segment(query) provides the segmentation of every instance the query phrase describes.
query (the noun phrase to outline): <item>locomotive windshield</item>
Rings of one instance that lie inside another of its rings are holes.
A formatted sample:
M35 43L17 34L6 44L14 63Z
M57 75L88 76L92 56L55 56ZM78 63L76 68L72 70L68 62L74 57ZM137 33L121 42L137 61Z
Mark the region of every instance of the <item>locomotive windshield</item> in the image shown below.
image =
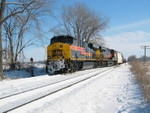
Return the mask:
M71 45L73 42L73 37L69 36L56 36L51 39L51 44L53 44L57 42L59 42L69 44Z

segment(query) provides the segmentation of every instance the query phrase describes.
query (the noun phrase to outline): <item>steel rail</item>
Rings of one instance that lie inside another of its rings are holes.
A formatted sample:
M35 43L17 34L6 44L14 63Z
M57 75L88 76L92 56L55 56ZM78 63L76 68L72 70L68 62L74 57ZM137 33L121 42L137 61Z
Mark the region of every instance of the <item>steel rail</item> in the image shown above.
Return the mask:
M29 101L23 103L19 105L14 106L16 107L11 107L6 110L2 111L3 113L7 113L8 112L16 109L23 106L31 103L38 100L50 95L58 92L68 88L72 86L87 80L96 76L98 76L98 75L111 70L115 68L113 67L114 68L110 68L106 70L99 72L98 72L95 74L94 74L91 76L85 78L72 83L63 87L53 91L49 93L36 98ZM81 76L78 76L74 78L80 77Z
M62 78L62 79L55 82L50 83L36 87L22 91L12 94L4 96L2 96L1 95L0 100L3 99L13 96L21 94L27 92L41 88L51 85L52 85L62 82L66 81L70 79L77 78L77 77L86 75L88 73L90 72L88 72L86 73L82 74L84 75L73 76L66 78ZM91 72L90 73L95 72L93 71Z

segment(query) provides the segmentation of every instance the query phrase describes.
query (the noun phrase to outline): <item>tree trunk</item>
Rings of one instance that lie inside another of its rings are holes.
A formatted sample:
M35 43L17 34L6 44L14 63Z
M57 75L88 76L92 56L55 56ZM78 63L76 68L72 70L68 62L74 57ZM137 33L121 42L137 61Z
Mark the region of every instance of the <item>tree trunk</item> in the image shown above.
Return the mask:
M2 55L2 26L0 26L0 80L4 79L3 78L3 68Z
M14 49L13 44L13 40L11 35L9 38L10 50L10 67L11 69L15 69L15 65L14 56L14 51L13 47Z
M3 60L2 55L3 57L2 53L3 55L2 48L2 25L4 24L1 24L0 27L0 80L4 79L3 78ZM4 17L4 13L6 0L2 0L0 6L0 21L1 23Z

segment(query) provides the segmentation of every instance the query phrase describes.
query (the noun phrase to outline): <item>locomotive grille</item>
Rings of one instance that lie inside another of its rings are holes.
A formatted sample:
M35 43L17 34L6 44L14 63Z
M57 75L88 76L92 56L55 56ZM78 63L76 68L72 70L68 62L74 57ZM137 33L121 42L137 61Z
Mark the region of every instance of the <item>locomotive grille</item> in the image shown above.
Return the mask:
M63 50L55 49L57 50L52 50L52 58L56 58L61 59L59 58L64 58L62 51Z

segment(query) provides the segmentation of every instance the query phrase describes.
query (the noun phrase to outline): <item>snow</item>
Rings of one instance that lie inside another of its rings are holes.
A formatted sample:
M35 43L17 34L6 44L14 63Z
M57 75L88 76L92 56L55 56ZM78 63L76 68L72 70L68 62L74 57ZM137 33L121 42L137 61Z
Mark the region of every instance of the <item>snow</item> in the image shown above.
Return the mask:
M72 86L62 91L60 91L55 94L50 95L39 100L26 105L11 112L12 113L49 113L150 113L150 106L144 98L143 94L140 88L139 84L135 79L134 75L130 71L130 66L124 64L120 66L115 68L110 71L103 73L98 76ZM59 74L55 76L42 75L42 76L39 75L35 77L17 79L15 80L5 80L0 83L0 98L8 95L13 94L27 90L33 89L37 87L55 82L63 79L67 81L65 81L57 85L53 85L51 89L55 89L66 85L70 82L75 82L70 80L66 80L67 79L73 76L78 76L86 73L86 77L91 75L87 73L95 73L109 68L100 68L80 71L70 74L63 75ZM22 98L22 101L36 97L40 94L32 91L28 94L24 94L18 98ZM11 107L11 103L5 105L6 101L1 100L0 107L1 112L2 106L8 108L6 107ZM47 88L43 89L41 87L41 93L48 93ZM15 97L12 101L16 101L12 104L17 104L17 100ZM81 78L80 76L75 79Z

